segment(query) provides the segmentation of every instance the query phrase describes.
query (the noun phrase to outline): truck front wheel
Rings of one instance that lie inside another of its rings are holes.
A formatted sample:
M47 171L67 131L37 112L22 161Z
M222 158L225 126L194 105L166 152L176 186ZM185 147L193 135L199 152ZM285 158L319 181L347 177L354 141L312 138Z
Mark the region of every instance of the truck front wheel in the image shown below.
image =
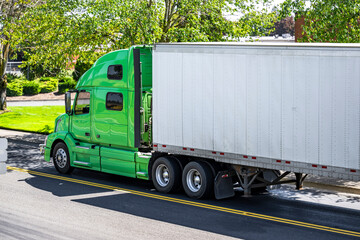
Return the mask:
M183 171L182 178L182 182L185 193L190 197L195 199L206 198L210 196L213 192L214 184L214 177L212 172L210 168L206 163L198 162L189 162L185 167Z
M70 166L70 157L68 149L65 143L61 142L60 142L56 144L53 150L53 155L52 153L53 158L53 162L56 169L59 173L61 173L65 174L70 173L73 171L73 167Z
M181 169L177 161L177 160L172 157L161 157L157 159L156 160L152 167L152 180L155 187L159 192L166 193L173 192L179 189L181 185Z

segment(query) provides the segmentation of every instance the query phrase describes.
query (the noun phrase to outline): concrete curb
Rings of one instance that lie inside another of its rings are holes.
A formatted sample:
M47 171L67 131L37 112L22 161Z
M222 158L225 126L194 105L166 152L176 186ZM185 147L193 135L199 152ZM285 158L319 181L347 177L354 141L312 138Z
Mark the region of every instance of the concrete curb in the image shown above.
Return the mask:
M10 134L10 138L12 136L21 136L25 134L34 134L43 136L50 135L46 133L40 133L28 131L23 130L19 131L21 130L16 130L9 128L4 127L0 127L0 130L9 131L7 132L12 132L17 133L15 132L20 132L23 134L11 135Z
M4 137L8 139L13 140L25 142L28 142L32 144L39 144L44 143L44 140L45 138L47 136L42 134L29 132L22 131L18 131L1 128L0 129L0 137Z
M350 187L346 186L334 185L323 183L308 181L307 182L305 178L303 185L304 188L312 188L324 190L329 191L345 193L352 194L356 194L360 195L360 189L358 188ZM289 185L293 186L296 184L290 183L285 185Z
M326 190L339 192L346 193L355 194L359 194L360 196L360 189L358 188L354 188L346 186L333 185L325 184L327 183L310 182L306 182L306 179L304 182L304 187L308 187L320 189Z

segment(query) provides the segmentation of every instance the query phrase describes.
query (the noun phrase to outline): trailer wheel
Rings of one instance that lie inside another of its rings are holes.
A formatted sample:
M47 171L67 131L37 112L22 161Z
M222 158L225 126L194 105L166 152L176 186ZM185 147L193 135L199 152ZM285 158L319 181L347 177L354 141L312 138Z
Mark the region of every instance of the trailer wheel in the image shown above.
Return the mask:
M56 144L53 150L53 159L54 165L56 169L59 173L67 174L72 172L73 171L73 167L70 166L70 157L69 152L67 146L62 142L60 142Z
M189 197L197 199L209 197L213 192L214 181L214 177L212 171L209 166L205 163L199 162L193 162L188 163L185 167L183 171L182 178L182 182L185 192Z
M181 169L177 161L172 157L161 157L157 159L156 159L152 167L152 180L155 187L159 192L166 193L173 192L179 189L181 185Z

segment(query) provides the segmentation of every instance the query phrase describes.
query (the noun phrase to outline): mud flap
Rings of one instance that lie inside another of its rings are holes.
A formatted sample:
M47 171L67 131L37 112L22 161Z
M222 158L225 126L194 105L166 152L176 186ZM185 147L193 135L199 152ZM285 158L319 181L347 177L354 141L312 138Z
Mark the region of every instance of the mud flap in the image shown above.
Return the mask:
M215 178L214 187L215 198L218 199L222 199L226 198L233 197L235 194L233 186L232 176L231 172L227 171L220 171Z

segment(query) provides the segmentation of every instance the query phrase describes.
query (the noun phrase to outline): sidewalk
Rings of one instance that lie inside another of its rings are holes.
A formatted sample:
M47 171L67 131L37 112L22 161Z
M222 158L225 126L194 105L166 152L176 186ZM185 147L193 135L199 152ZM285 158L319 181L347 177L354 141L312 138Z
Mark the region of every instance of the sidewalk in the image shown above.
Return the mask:
M360 194L360 182L356 182L352 181L337 179L315 176L309 176L304 180L304 187L308 187L326 190L340 192L355 194ZM24 141L31 142L39 144L43 143L46 135L37 134L33 133L17 131L10 130L0 129L0 137L5 137L10 139L14 139Z
M25 96L7 97L7 106L10 107L23 106L21 107L28 106L64 106L65 104L65 98L64 94L56 94L54 92L50 93L42 93L37 95L31 96ZM76 93L72 93L71 95L72 103L75 98Z
M37 95L31 96L22 96L8 97L6 98L7 102L11 102L26 101L50 101L63 100L63 102L65 98L64 94L56 94L53 92L51 93L42 93ZM73 100L76 94L76 93L71 94Z

